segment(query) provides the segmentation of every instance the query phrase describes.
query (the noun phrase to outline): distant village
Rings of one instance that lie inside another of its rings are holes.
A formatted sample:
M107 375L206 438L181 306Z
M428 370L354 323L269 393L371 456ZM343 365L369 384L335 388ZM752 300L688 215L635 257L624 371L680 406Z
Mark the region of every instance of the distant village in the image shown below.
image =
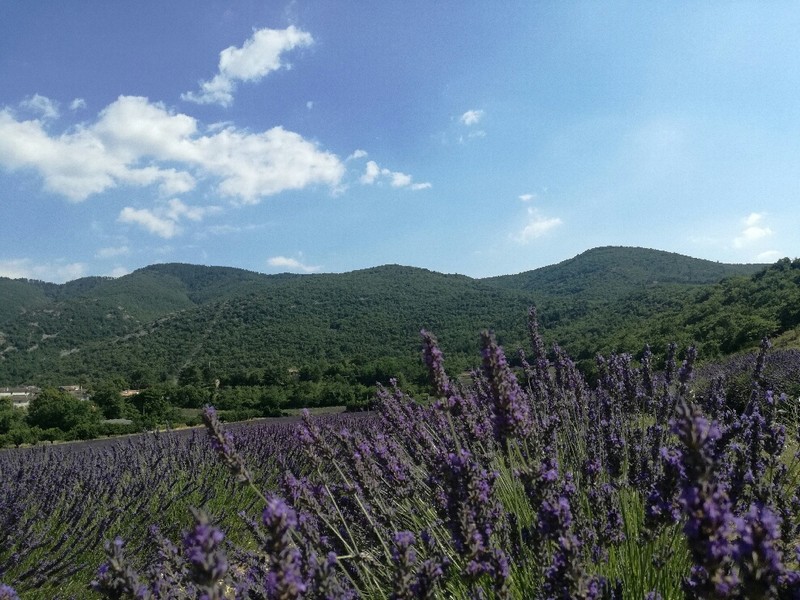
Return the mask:
M15 408L27 408L32 400L40 393L41 388L34 386L24 386L22 387L6 387L0 388L0 398L10 398ZM64 386L59 386L59 390L69 393L79 399L84 400L89 400L89 395L85 388L79 385L68 385Z

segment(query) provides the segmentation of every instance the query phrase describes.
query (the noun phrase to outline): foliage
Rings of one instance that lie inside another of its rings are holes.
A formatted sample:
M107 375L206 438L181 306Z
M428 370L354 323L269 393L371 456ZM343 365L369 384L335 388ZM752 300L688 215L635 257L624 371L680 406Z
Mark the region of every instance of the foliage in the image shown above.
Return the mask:
M489 326L503 343L514 346L525 341L524 309L535 302L551 340L556 339L591 371L594 354L668 341L667 336L679 334L681 343L710 341L704 355L711 357L756 343L763 333L775 333L775 322L783 329L795 321L788 301L798 286L784 276L764 278L764 295L780 286L783 297L755 311L746 303L747 289L729 309L730 323L720 319L716 305L697 315L689 310L725 276L750 276L762 267L755 265L725 265L652 250L610 247L594 249L562 263L513 276L479 279L390 265L342 274L266 275L235 269L174 264L154 265L117 279L91 278L59 285L0 279L0 384L67 385L84 376L95 383L120 375L135 389L176 381L181 385L207 385L248 373L264 382L288 379L297 372L315 372L320 383L332 367L349 380L368 386L388 382L388 376L401 377L407 390L421 379L418 363L412 359L419 327L436 330L454 371L466 371L476 366L474 331Z
M94 406L71 395L55 388L46 388L39 393L30 403L27 414L27 420L30 425L46 429L58 429L64 432L68 432L83 426L90 426L99 422L99 416Z
M19 472L13 491L0 496L9 540L0 546L0 578L31 597L53 593L47 583L76 569L76 559L56 545L37 558L30 551L41 539L56 539L59 524L75 521L97 547L98 539L108 540L91 584L94 593L107 598L616 598L794 598L800 591L798 532L800 528L800 465L798 420L786 416L791 399L765 387L770 360L766 342L755 359L749 389L726 388L724 374L694 383L697 349L689 347L682 362L670 345L661 371L648 348L637 363L626 353L599 358L595 384L590 386L560 346L546 352L533 312L528 326L531 354L518 353L514 368L493 335L483 334L480 365L468 383L447 373L442 352L432 335L423 332L423 358L429 373L431 402L417 402L395 385L379 388L377 413L320 420L307 415L295 427L264 432L264 425L223 427L214 408L203 411L209 439L184 445L177 435L129 441L146 460L122 470L114 456L139 461L129 444L125 452L86 455L95 467L80 475L79 458L65 471L72 497L49 493L21 466L19 450L0 457L0 477ZM93 513L68 507L82 488L97 489L102 500ZM63 518L39 521L34 516L57 511ZM748 400L731 402L730 393L746 395Z

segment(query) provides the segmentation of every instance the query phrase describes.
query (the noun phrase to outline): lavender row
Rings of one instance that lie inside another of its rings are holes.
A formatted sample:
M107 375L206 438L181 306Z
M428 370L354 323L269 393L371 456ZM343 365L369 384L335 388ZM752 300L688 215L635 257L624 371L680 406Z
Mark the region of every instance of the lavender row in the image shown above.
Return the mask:
M649 348L638 362L624 354L598 359L599 379L591 389L561 348L544 349L533 310L529 325L531 354L518 353L515 371L491 334L482 337L482 368L473 373L469 384L449 375L434 337L423 331L423 356L431 375L431 399L418 403L396 386L380 390L376 417L323 424L307 416L281 448L265 441L269 432L224 429L210 406L204 415L211 446L197 444L198 478L223 482L176 526L174 513L140 531L112 536L90 589L105 598L800 598L800 466L798 420L787 417L793 399L767 386L771 360L766 341L751 367L748 386L731 386L722 372L694 384L696 350L686 348L682 362L674 345L667 349L666 368L656 374ZM224 479L209 461L214 453L228 474Z
M208 438L202 430L194 430L137 436L121 439L0 451L0 567L0 579L28 597L54 598L56 583L68 580L70 593L82 598L98 561L102 558L103 541L117 536L140 537L139 532L171 515L176 522L163 524L164 532L177 533L189 520L189 506L201 506L218 513L223 522L229 503L226 492L227 471L216 460ZM247 444L247 459L254 467L260 486L274 485L275 474L300 456L292 420L278 422L268 421L233 426L238 438ZM240 493L241 509L246 509L254 499Z

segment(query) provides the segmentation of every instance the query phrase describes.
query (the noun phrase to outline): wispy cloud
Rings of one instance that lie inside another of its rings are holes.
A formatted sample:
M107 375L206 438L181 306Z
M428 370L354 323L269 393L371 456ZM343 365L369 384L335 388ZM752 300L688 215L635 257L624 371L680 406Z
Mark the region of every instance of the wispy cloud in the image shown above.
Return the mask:
M267 259L267 264L270 266L288 270L293 272L312 273L321 270L321 266L313 266L307 265L296 259L283 256L277 256Z
M190 206L178 199L171 199L167 203L152 209L137 209L130 207L123 208L119 215L118 220L123 223L134 224L139 226L151 233L165 239L169 239L181 233L180 220L187 219L196 222L202 220L205 216L221 211L219 207L212 206L202 207Z
M745 227L734 240L733 245L737 248L743 248L772 235L773 231L768 227L762 225L765 215L762 213L755 213L755 211L742 220Z
M536 197L536 195L531 193L526 193L518 196L519 200L523 202L529 202L533 201Z
M115 278L121 277L130 273L128 269L124 267L118 266L113 269L108 275Z
M363 174L360 178L361 184L370 185L387 181L393 188L407 188L415 191L432 188L432 184L428 182L420 183L414 183L412 176L398 171L392 171L386 168L382 168L374 161L368 161Z
M510 236L519 243L526 244L533 240L543 236L552 230L562 225L563 221L557 217L547 217L535 208L529 207L527 212L528 218L526 225L520 230Z
M108 247L101 248L96 252L95 257L103 259L115 258L120 256L124 256L130 254L130 248L126 245L122 245L124 246Z
M291 26L286 29L278 30L265 28L258 30L239 47L232 46L220 51L218 72L211 80L200 82L200 92L188 92L181 95L181 99L201 104L217 104L228 107L233 101L233 94L238 82L257 82L273 71L290 66L282 60L283 54L297 47L307 46L313 43L312 35Z
M484 115L484 110L469 110L463 113L459 119L461 123L465 125L470 126L474 125L478 123L483 119Z
M20 107L28 111L36 113L46 120L56 119L60 116L60 112L58 108L58 104L54 101L44 96L35 93L34 95L26 98L20 103Z
M361 149L356 149L352 154L348 156L346 160L349 161L367 157L369 155L368 154L365 150Z
M780 251L774 250L770 250L763 252L759 253L756 257L756 262L763 263L770 263L774 262L778 260L784 256Z
M484 119L484 110L473 109L465 112L458 119L461 124L469 128L470 128L466 134L459 132L457 139L460 144L463 144L470 140L487 137L485 130L473 128Z
M41 280L59 283L76 279L85 276L86 268L85 263L60 261L40 263L28 258L0 260L0 276L11 278L23 278Z
M74 111L85 108L87 107L86 101L82 98L75 98L69 105L70 110Z
M102 111L95 122L51 136L38 120L18 121L9 109L0 109L0 164L10 169L32 168L40 173L47 189L76 202L120 186L157 186L162 197L185 193L196 187L197 177L217 180L216 193L250 205L264 197L317 184L338 186L344 174L344 165L336 155L320 150L315 143L279 126L260 133L254 133L228 125L204 135L200 134L197 121L189 115L171 112L162 103L153 103L143 97L121 96Z

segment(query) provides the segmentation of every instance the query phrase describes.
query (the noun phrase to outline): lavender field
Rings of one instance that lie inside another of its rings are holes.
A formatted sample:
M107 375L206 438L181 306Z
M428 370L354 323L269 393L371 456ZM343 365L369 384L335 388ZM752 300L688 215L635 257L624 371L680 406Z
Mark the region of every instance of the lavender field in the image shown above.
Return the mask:
M431 398L413 399L394 386L379 391L375 412L223 427L212 408L205 409L206 432L152 435L96 445L35 448L0 452L0 598L436 598L800 598L800 460L797 398L782 392L796 389L799 360L793 352L770 352L766 340L759 355L695 372L696 349L644 350L637 361L625 353L598 359L600 377L590 386L560 348L544 349L532 310L529 326L531 349L510 359L489 333L482 335L482 366L467 383L448 374L433 335L423 332L423 357L431 373Z

